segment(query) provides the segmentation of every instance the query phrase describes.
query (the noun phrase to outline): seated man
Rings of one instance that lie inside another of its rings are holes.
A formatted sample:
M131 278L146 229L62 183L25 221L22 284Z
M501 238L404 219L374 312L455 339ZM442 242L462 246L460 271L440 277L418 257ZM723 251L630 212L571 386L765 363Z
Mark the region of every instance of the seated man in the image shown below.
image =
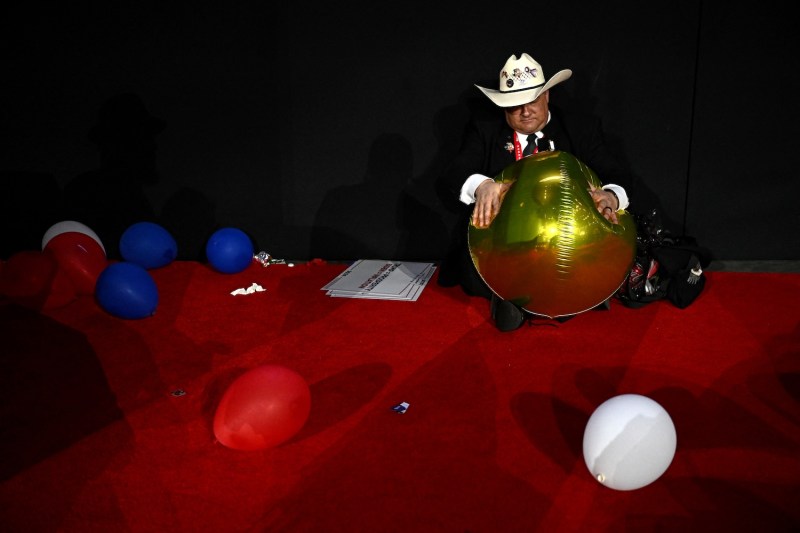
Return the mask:
M512 55L500 71L498 90L477 86L495 105L502 109L502 115L488 119L472 118L465 133L460 150L441 178L443 187L464 205L464 232L456 232L455 241L440 267L439 284L445 286L460 285L467 294L492 299L491 314L499 331L509 331L519 328L525 321L527 311L496 296L481 278L470 257L466 227L469 220L478 228L489 227L499 210L504 196L510 185L498 183L493 180L504 168L525 156L543 150L558 150L570 153L590 167L606 185L591 192L597 210L610 222L617 223L617 212L629 205L626 187L632 186L632 178L606 147L600 120L595 117L562 111L549 104L549 89L571 77L571 70L561 70L547 81L540 64L524 52L519 58Z

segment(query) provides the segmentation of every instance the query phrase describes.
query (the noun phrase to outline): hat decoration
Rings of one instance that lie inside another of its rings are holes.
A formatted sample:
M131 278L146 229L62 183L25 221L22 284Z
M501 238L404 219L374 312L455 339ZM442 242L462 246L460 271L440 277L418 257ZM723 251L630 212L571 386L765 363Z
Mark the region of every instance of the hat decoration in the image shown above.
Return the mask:
M536 100L540 95L554 86L570 78L572 74L571 70L565 69L558 72L547 81L540 64L524 52L518 59L514 54L510 56L499 75L499 90L490 89L476 85L487 97L500 107L512 107L525 104Z

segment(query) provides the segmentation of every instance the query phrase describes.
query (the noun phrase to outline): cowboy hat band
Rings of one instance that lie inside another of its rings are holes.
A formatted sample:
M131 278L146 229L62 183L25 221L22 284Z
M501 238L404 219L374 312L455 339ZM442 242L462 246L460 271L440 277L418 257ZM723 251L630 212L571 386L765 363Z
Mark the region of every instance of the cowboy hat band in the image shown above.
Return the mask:
M500 107L512 107L525 104L534 101L538 96L552 87L570 78L572 74L571 70L567 69L559 71L551 78L545 82L545 76L540 64L524 52L518 59L515 55L510 56L499 75L499 90L489 89L476 85L487 97Z

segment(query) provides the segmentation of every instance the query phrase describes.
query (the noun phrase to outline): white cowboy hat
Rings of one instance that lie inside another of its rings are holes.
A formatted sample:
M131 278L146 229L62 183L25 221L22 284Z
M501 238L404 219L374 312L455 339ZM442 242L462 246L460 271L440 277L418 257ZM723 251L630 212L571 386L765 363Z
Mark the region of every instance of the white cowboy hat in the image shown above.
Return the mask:
M540 64L524 52L519 58L511 55L499 73L499 90L489 89L476 85L481 91L497 105L501 107L512 107L529 103L533 101L542 93L554 86L570 78L572 74L571 70L567 69L559 71L551 78L545 82L545 76Z

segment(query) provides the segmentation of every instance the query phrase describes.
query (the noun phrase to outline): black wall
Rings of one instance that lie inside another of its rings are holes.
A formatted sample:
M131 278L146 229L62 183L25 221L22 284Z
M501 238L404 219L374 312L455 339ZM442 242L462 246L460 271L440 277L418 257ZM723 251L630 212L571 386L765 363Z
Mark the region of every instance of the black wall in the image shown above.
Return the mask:
M6 94L2 114L2 250L5 256L20 247L36 247L48 226L60 220L58 195L75 177L99 167L98 147L87 138L105 101L121 92L138 94L150 113L167 124L155 138L158 179L141 185L155 217L178 235L181 258L201 258L205 238L214 227L236 226L251 234L258 249L289 259L350 259L372 257L414 260L440 259L455 219L435 194L433 181L456 150L470 110L491 105L473 85L496 86L498 70L510 55L528 51L550 75L563 68L573 68L573 77L550 92L555 103L600 114L613 149L625 159L644 184L632 205L658 209L669 229L694 236L720 259L800 259L798 184L795 174L798 72L792 51L799 39L783 2L567 2L505 2L469 7L464 2L373 2L209 5L131 2L94 10L70 5L11 8L4 18L2 65ZM98 210L122 211L121 199L106 199L98 192Z

